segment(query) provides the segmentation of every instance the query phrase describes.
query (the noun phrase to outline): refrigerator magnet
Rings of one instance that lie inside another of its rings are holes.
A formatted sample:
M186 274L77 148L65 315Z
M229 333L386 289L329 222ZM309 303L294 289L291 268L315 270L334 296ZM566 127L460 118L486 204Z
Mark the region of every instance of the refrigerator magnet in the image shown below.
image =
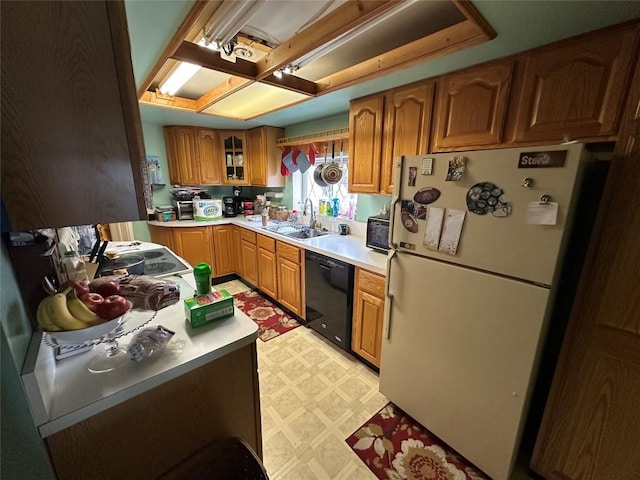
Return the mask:
M418 203L408 200L402 200L401 203L401 212L405 212L416 219L420 219L424 220L426 217L426 207Z
M444 224L440 244L438 250L449 255L456 255L460 239L462 229L466 213L464 210L454 209L447 209L446 216L444 220Z
M408 186L411 187L415 186L416 179L417 175L417 167L413 166L410 166L409 169L408 182Z
M425 235L424 238L423 243L425 247L431 250L438 250L444 214L444 208L430 207L428 213Z
M511 204L503 201L501 196L505 193L501 188L490 182L480 182L472 186L468 191L466 197L466 202L468 210L473 213L479 215L486 215L488 212L497 217L508 217L511 213Z
M448 166L447 174L445 180L448 181L460 181L464 174L465 170L466 158L462 156L456 156L449 159Z
M414 201L420 204L425 205L431 204L439 198L441 194L440 190L434 187L425 187L419 189L414 196Z
M403 226L410 232L413 233L417 233L418 229L418 224L408 212L402 212L401 214L401 218Z

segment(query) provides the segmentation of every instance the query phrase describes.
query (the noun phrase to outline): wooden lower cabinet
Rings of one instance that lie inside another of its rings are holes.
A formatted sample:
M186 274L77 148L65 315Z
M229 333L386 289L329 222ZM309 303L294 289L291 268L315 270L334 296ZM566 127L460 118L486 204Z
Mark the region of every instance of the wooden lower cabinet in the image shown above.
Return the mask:
M213 243L211 227L183 227L179 228L172 228L173 232L174 251L183 258L191 265L194 266L201 262L205 262L212 266L212 271L215 271L215 265L213 255Z
M384 298L385 278L357 267L355 276L354 299L354 308L352 328L352 349L355 353L379 368L381 357L382 333L384 314Z
M255 286L257 286L259 281L258 276L258 258L256 245L242 238L240 245L240 261L242 265L242 277Z
M277 281L278 294L276 298L278 302L293 313L304 318L304 257L300 248L288 244L284 242L276 241Z
M278 297L277 279L277 265L275 249L275 240L259 233L257 242L258 250L258 288L268 295L275 299Z
M236 260L238 256L236 244L237 226L231 225L220 225L218 226L213 226L213 240L215 264L214 277L218 277L235 273L237 269Z
M173 237L173 228L168 227L164 227L152 225L148 225L149 230L151 239L152 242L157 244L166 246L166 247L175 252Z
M261 458L262 446L256 347L254 342L166 383L121 403L44 439L58 480L110 479L119 471L119 476L141 480L155 479L205 445L219 438L237 436L245 440Z
M213 271L215 271L213 239L212 228L208 226L206 227L164 227L149 225L152 242L166 246L193 266L201 262L205 262L211 265Z

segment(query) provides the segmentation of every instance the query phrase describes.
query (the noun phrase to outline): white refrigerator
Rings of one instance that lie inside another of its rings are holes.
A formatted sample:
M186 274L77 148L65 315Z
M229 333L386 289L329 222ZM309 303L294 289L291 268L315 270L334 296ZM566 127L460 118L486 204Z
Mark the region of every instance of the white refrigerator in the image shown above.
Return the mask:
M391 251L388 256L385 317L380 374L380 390L387 398L495 480L507 480L515 463L561 265L574 214L583 171L594 161L581 143L560 145L400 157L397 161L390 230Z

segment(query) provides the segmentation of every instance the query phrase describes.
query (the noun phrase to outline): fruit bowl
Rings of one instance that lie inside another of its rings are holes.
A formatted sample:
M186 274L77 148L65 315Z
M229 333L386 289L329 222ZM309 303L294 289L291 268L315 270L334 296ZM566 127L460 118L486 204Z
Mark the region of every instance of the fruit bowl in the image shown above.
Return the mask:
M53 342L58 345L81 345L88 341L99 340L109 333L117 331L123 327L127 314L133 305L129 301L129 310L122 315L97 325L77 330L59 331L53 332L51 331L45 332Z

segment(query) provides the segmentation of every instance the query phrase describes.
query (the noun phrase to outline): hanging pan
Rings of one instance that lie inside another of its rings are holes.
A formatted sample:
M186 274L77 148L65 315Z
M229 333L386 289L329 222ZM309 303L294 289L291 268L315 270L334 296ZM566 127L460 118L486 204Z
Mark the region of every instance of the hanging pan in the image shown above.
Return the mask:
M335 160L335 141L333 141L332 146L332 160L329 164L325 164L325 165L321 172L322 178L327 184L335 184L339 183L342 177L342 171L339 164Z
M317 165L314 171L314 180L316 184L323 188L328 187L329 185L322 177L322 173L323 169L326 165L324 162L323 164ZM326 142L325 144L325 158L326 160L328 144Z

